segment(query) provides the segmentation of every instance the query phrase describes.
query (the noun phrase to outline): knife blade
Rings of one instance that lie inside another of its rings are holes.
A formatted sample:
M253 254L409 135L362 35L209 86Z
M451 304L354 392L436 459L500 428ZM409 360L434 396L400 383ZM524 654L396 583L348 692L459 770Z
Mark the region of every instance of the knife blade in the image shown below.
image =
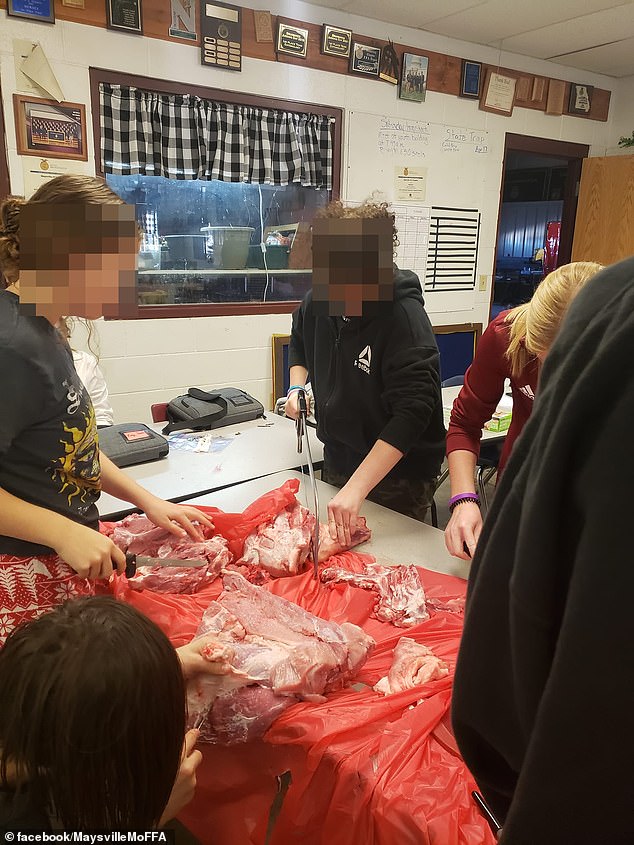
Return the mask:
M162 558L126 553L126 566L125 573L127 578L132 578L136 573L138 567L150 567L154 566L167 567L194 568L198 568L206 566L208 561L204 559L184 559ZM116 568L113 564L113 569Z

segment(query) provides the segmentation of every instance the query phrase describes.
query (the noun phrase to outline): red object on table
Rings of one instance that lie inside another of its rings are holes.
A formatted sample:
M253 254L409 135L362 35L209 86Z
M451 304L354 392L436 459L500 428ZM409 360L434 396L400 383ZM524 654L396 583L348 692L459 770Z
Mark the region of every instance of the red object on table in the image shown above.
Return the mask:
M337 622L349 621L361 626L378 644L355 681L356 687L328 695L326 703L297 703L276 720L263 741L229 747L199 745L203 755L195 798L178 817L203 845L264 845L269 814L279 787L279 776L290 771L293 780L284 798L269 845L395 845L494 845L494 836L470 795L476 785L458 751L449 723L451 690L463 620L462 614L434 610L429 620L414 628L400 629L372 617L375 595L343 583L330 587L314 580L311 573L269 581L262 587L297 603L315 615ZM174 595L131 590L123 578L114 578L114 593L152 618L177 646L192 640L206 606L222 592L221 579L196 595ZM371 687L388 672L399 637L408 636L428 646L450 666L449 676L388 697L375 693ZM238 548L260 512L283 507L294 487L290 482L252 504L243 515L223 514L211 508L200 508L212 515L218 530ZM466 581L422 569L418 570L429 598L445 600L465 597ZM330 564L360 572L370 558L349 551L330 560Z

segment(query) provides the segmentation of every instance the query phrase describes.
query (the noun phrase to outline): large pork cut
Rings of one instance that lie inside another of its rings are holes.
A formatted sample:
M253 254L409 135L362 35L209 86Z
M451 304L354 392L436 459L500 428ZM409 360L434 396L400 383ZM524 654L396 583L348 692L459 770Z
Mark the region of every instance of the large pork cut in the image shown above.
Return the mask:
M447 664L435 655L432 650L408 637L401 637L394 650L393 661L387 676L383 677L374 687L374 690L385 695L390 695L419 686L446 676L449 670Z
M267 572L273 577L283 577L297 574L303 570L311 552L311 542L315 528L315 516L298 502L295 502L279 513L272 522L262 524L246 538L240 566L246 567L242 571L250 581L257 580L258 568ZM343 546L337 541L332 541L327 524L320 525L319 542L319 562L325 561L333 555L354 547L370 539L371 533L364 518L360 517L352 534L350 546Z
M374 614L379 620L389 622L398 627L414 627L430 618L427 610L425 592L416 567L412 565L384 566L376 563L366 564L362 573L356 573L337 567L326 568L321 573L322 583L334 584L342 581L363 589L373 591L376 595Z
M138 567L136 576L128 582L133 589L148 589L158 592L189 594L197 592L212 583L224 567L231 563L233 559L226 540L220 535L212 536L212 529L200 526L206 538L200 542L190 539L177 537L165 529L156 526L145 516L132 514L117 524L111 536L114 543L124 551L152 557L183 559L207 559L206 567Z
M196 636L208 638L202 655L216 666L213 673L197 676L188 686L188 707L191 724L200 724L202 740L226 744L234 744L262 736L278 715L296 701L322 701L324 693L343 687L364 664L375 642L359 628L349 622L339 625L314 616L293 603L251 584L237 572L226 572L223 579L224 593L207 608Z

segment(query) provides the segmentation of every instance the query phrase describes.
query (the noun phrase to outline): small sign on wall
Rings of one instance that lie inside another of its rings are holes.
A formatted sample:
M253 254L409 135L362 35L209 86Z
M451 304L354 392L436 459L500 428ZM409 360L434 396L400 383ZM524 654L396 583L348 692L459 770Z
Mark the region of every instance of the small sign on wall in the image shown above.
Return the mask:
M423 203L426 197L427 168L423 167L395 167L394 198L395 202L404 203L412 202Z
M172 37L188 40L195 41L197 37L196 29L195 10L195 0L170 0L171 6L171 23L168 34Z

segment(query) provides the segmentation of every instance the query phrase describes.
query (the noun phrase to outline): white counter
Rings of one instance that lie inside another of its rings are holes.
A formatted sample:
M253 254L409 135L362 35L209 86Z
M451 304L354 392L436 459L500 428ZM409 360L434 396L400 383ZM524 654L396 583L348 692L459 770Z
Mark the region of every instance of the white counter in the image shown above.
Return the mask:
M391 564L411 563L436 571L464 578L468 578L469 564L450 555L446 549L442 531L366 500L361 511L373 533L372 539L364 545L357 547L358 551L373 555L380 563ZM299 472L281 472L191 499L189 504L214 506L228 512L241 512L253 501L265 493L280 486L289 478L298 478L300 482L299 500L303 505L312 500L308 478ZM338 489L318 480L320 515L321 522L327 522L327 505Z
M211 491L281 471L295 469L305 463L305 457L298 455L295 422L267 411L266 418L216 429L212 433L232 441L221 452L213 453L171 450L167 457L161 460L125 468L124 472L153 494L167 500L180 501ZM98 502L100 518L106 520L117 514L129 513L135 508L128 503L103 493ZM312 459L318 467L323 462L323 446L317 439L314 429L309 429ZM163 426L154 426L159 431Z

